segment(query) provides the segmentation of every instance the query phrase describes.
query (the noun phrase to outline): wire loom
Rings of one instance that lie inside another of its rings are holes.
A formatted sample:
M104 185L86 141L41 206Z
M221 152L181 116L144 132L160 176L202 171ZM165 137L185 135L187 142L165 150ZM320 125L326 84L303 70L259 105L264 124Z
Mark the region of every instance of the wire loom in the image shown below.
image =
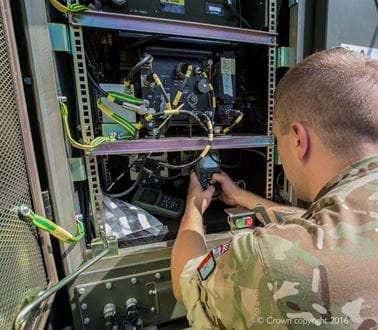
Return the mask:
M57 0L49 0L50 4L56 9L60 12L65 14L70 13L80 13L89 9L85 6L80 4L75 3L68 6L68 7L64 5Z
M66 104L61 101L59 103L65 131L68 139L70 143L73 147L81 150L88 151L94 148L95 148L101 144L107 142L114 142L115 140L114 138L110 137L103 137L101 136L96 138L89 143L91 144L82 144L76 141L72 136L69 125L68 118L68 109Z

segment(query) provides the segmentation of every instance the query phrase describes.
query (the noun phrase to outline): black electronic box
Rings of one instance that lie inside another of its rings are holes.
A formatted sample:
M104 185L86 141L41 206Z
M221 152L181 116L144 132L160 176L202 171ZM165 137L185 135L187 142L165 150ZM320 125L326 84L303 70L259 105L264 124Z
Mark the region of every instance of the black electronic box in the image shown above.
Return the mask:
M225 0L102 0L103 10L115 11L121 13L143 16L145 16L181 20L233 27L239 27L239 20L234 14L232 9L226 5ZM236 0L231 0L232 6L236 9Z

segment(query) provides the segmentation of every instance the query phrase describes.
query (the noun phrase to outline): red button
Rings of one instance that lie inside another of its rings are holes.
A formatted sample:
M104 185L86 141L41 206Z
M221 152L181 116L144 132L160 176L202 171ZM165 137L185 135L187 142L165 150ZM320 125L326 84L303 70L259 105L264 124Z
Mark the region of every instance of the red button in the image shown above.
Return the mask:
M253 218L251 217L246 217L245 216L244 221L246 227L251 227L253 224Z

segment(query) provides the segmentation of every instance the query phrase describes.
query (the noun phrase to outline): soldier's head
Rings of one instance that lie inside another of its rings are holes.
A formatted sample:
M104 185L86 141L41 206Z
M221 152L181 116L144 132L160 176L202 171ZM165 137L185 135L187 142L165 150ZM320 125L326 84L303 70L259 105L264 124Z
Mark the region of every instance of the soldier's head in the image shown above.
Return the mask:
M327 162L336 162L348 164L353 161L366 156L370 153L378 152L378 62L360 54L341 48L337 48L313 54L289 71L277 86L273 126L273 133L277 137L278 151L286 174L300 198L311 201L314 197L308 189L308 179L317 175L314 171L328 168Z

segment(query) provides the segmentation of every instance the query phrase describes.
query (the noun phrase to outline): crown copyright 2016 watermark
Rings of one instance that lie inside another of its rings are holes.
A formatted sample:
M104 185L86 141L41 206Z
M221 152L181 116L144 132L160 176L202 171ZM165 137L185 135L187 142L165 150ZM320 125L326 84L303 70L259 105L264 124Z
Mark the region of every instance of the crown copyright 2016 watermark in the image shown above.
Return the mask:
M345 317L334 317L332 316L328 319L318 318L320 319L310 318L312 319L296 318L276 318L272 316L266 317L258 317L256 320L257 324L276 325L304 325L302 326L311 325L318 325L316 326L325 325L348 325L350 322L349 318Z

